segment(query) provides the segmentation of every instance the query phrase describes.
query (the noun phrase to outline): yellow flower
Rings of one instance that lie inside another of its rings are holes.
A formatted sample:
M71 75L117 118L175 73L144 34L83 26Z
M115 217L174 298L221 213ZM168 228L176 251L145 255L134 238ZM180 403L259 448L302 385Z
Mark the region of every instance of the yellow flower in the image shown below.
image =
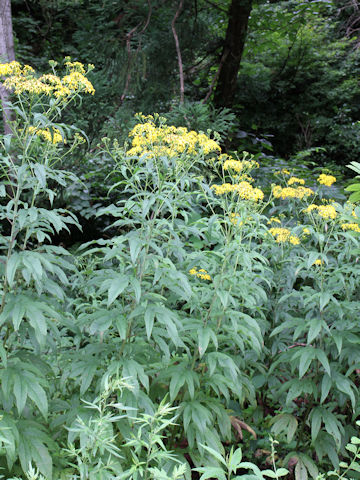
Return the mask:
M73 91L83 91L86 93L95 94L95 89L91 83L83 74L78 71L71 71L71 73L63 77L61 83Z
M280 228L270 228L269 231L270 234L275 237L275 241L278 243L283 243L288 242L294 245L299 245L300 243L300 239L295 235L291 235L291 231L287 229L278 227Z
M258 188L254 188L250 183L246 181L242 181L241 183L235 184L226 183L221 185L212 185L210 188L215 190L216 195L221 195L234 192L239 195L239 197L245 200L248 200L256 202L264 198L264 193Z
M318 259L314 261L313 264L314 265L321 266L323 263L324 262L320 259Z
M305 211L307 213L311 213L314 209L315 211L318 207L318 206L314 204L310 204Z
M303 234L306 235L310 235L310 230L309 229L305 227L304 229L303 227Z
M70 66L70 73L61 79L61 78L53 74L47 74L37 77L33 68L28 65L21 66L19 62L11 62L7 64L0 64L0 76L8 76L3 83L6 89L12 90L16 95L20 95L25 92L30 94L54 96L56 98L61 98L69 96L74 91L79 91L94 94L95 90L91 83L84 74L85 70L80 62L68 63Z
M199 278L203 280L207 280L210 281L211 279L211 277L205 269L201 269L197 270L195 267L189 270L189 274L190 274Z
M342 224L341 227L344 231L349 230L351 230L360 233L360 228L359 224L355 223L344 223L346 224Z
M287 199L288 198L294 198L303 199L303 198L314 194L313 190L304 186L300 185L294 188L295 187L288 187L282 188L282 187L278 185L274 185L272 191L275 198Z
M300 243L300 239L296 236L294 235L290 235L289 240L290 243L294 245L299 245Z
M43 129L38 129L32 126L30 126L27 131L31 134L35 134L40 137L44 139L46 141L53 144L61 143L66 143L66 139L63 138L60 132L57 128L53 128L50 130L49 128Z
M241 161L235 160L230 157L226 155L229 158L224 162L223 166L224 170L232 170L238 173L239 173L245 170L249 171L250 170L254 168L258 168L259 166L258 162L250 160L243 160ZM220 155L219 160L221 160L223 156L224 155Z
M85 69L83 64L79 62L73 62L67 61L69 62L65 62L65 64L69 69L71 71L76 71L82 73L80 74L85 74Z
M290 186L294 184L299 184L303 185L305 184L305 180L300 178L295 177L291 177L288 181L287 184Z
M221 149L217 143L204 134L191 131L190 132L184 127L166 126L165 119L161 119L163 123L157 127L153 116L145 116L139 113L138 118L145 120L147 122L137 124L131 131L128 136L132 138L132 147L127 153L131 155L139 155L145 153L150 153L149 158L161 156L176 157L184 153L189 154L201 154L220 153Z
M270 217L269 222L268 220L267 224L276 223L277 223L281 224L281 222L279 218L277 217Z
M0 64L0 76L19 75L21 72L21 65L19 62L13 61L9 63L4 63Z
M327 186L331 186L332 184L336 182L336 177L335 177L331 175L322 174L318 177L317 181L321 184Z
M336 209L331 205L321 205L319 206L314 204L310 204L305 211L306 213L310 213L314 211L320 216L325 219L335 219L337 215Z

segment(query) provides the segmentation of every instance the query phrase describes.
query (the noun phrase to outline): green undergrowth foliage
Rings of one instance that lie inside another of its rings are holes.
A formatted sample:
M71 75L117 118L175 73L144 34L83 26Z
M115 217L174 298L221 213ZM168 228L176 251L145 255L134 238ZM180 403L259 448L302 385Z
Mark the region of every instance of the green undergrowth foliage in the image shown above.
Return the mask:
M102 239L88 242L72 253L52 241L57 233L78 225L75 215L55 207L58 193L80 182L72 172L61 168L62 162L84 140L75 127L60 123L65 105L92 91L82 64L68 62L66 76L40 77L27 68L15 65L2 68L14 91L12 135L2 136L0 208L1 221L0 402L0 468L4 478L50 479L168 479L215 478L231 480L293 476L300 480L331 470L330 476L346 477L348 471L358 471L358 442L355 426L359 413L359 234L359 207L331 200L340 198L335 177L328 172L306 180L285 168L266 168L267 188L261 189L261 165L246 151L239 158L220 153L219 136L168 125L164 117L138 115L127 144L103 138L98 157L115 166L107 179L113 204L96 211L108 224Z

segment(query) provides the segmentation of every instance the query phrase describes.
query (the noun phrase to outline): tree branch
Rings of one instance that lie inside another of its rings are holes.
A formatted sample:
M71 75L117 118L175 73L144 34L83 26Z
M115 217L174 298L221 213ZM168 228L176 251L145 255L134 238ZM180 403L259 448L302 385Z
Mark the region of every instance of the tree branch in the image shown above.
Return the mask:
M131 50L131 41L132 37L141 24L141 22L131 30L126 36L126 46L128 57L127 69L127 73L126 80L123 92L120 98L120 103L121 105L124 101L130 84L132 71L132 66L134 61L138 55L141 45L141 38L139 44L136 50L135 55L132 55ZM139 33L139 35L143 34L147 28L149 24L152 12L152 8L151 1L149 0L148 1L149 8L147 18L145 22L144 26Z
M179 73L180 81L180 104L184 104L184 77L182 59L179 41L177 33L175 27L175 23L179 16L183 6L183 0L180 0L178 7L178 8L173 19L171 23L172 30L175 42L176 49L178 60Z

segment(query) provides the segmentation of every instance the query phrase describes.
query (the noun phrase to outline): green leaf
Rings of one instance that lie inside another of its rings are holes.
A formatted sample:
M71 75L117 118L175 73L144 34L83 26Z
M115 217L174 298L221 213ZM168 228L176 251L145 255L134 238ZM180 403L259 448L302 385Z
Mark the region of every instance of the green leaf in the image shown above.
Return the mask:
M235 473L238 468L238 466L241 462L242 458L242 451L240 447L236 449L235 452L231 451L229 458L229 468L233 474L234 473Z
M207 349L212 332L212 331L213 330L208 327L204 327L198 330L198 347L199 355L200 359L203 356Z
M208 446L201 444L202 449L203 448L207 451L215 458L226 467L226 462L222 455L219 452Z
M262 475L275 479L273 478L277 478L277 474L272 470L266 469L261 471Z
M132 235L129 239L130 255L132 263L135 265L136 261L141 250L143 245L143 242L138 236Z
M299 367L299 378L302 378L307 372L312 361L315 357L316 356L316 352L314 348L312 347L304 347L302 351L300 358Z
M21 259L18 253L13 253L9 259L6 265L6 274L8 283L10 287L14 287L14 279L16 272L17 269L21 262Z
M299 457L296 465L295 468L295 479L298 480L306 480L308 479L308 475L306 467L302 460Z
M326 373L323 377L321 384L321 394L320 403L323 403L327 397L329 393L332 383L331 377L327 374Z
M318 336L321 331L322 327L322 320L317 318L315 318L310 321L310 327L308 332L307 341L309 344Z
M194 471L196 471L200 473L205 472L201 475L200 480L213 479L222 480L226 480L226 478L225 474L221 468L217 467L214 467L208 466L206 467L199 467L194 469Z
M148 340L150 340L151 334L153 329L155 314L154 306L150 305L151 306L147 306L145 311L144 318L147 336Z
M19 415L21 415L25 406L28 393L28 389L27 385L23 380L23 378L19 375L15 374L13 378L14 378L14 385L13 390Z
M97 369L97 364L95 363L91 363L89 364L88 364L86 369L83 371L81 379L80 395L82 395L87 391L90 386L91 382L94 377L95 373Z
M317 407L312 410L311 415L311 431L312 443L314 443L317 437L320 430L322 418L322 409L318 407Z
M284 476L289 474L289 471L287 469L283 468L278 468L276 471L277 476Z
M324 351L319 349L316 349L316 355L318 359L324 368L326 372L330 377L331 375L331 371L330 367L329 362Z
M331 296L329 292L322 292L320 295L320 301L319 299L320 307L320 308L321 313L329 302L331 298Z
M351 381L350 380L339 373L337 373L335 377L335 383L338 389L342 392L348 395L351 401L351 403L354 410L355 408L356 401L355 396L353 390L351 387L353 385Z
M124 290L125 290L129 283L129 279L127 276L123 275L118 275L118 276L112 279L110 287L108 291L108 296L107 307L109 307Z
M170 398L171 401L174 401L180 389L184 384L186 380L186 370L184 370L183 367L176 369L171 379L169 388Z
M36 405L46 420L48 413L48 403L46 394L44 390L39 383L35 382L37 380L29 381L27 377L26 380L28 391L28 395L31 399Z

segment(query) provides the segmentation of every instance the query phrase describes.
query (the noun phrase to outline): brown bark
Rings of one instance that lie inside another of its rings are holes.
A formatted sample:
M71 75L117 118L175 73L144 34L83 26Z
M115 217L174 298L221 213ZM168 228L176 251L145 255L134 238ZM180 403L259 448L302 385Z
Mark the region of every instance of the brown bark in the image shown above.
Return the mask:
M218 72L217 71L218 81L214 96L214 102L217 107L232 107L237 85L237 78L246 38L249 18L252 6L252 0L232 0L230 6L228 15L229 19L228 24L225 41Z
M0 63L6 63L15 60L14 45L12 25L11 4L11 0L0 0ZM11 120L11 110L7 107L10 97L10 92L4 88L2 84L0 84L0 98L2 106L2 110L4 127L4 133L7 134L11 133L11 129L9 125L9 120Z

